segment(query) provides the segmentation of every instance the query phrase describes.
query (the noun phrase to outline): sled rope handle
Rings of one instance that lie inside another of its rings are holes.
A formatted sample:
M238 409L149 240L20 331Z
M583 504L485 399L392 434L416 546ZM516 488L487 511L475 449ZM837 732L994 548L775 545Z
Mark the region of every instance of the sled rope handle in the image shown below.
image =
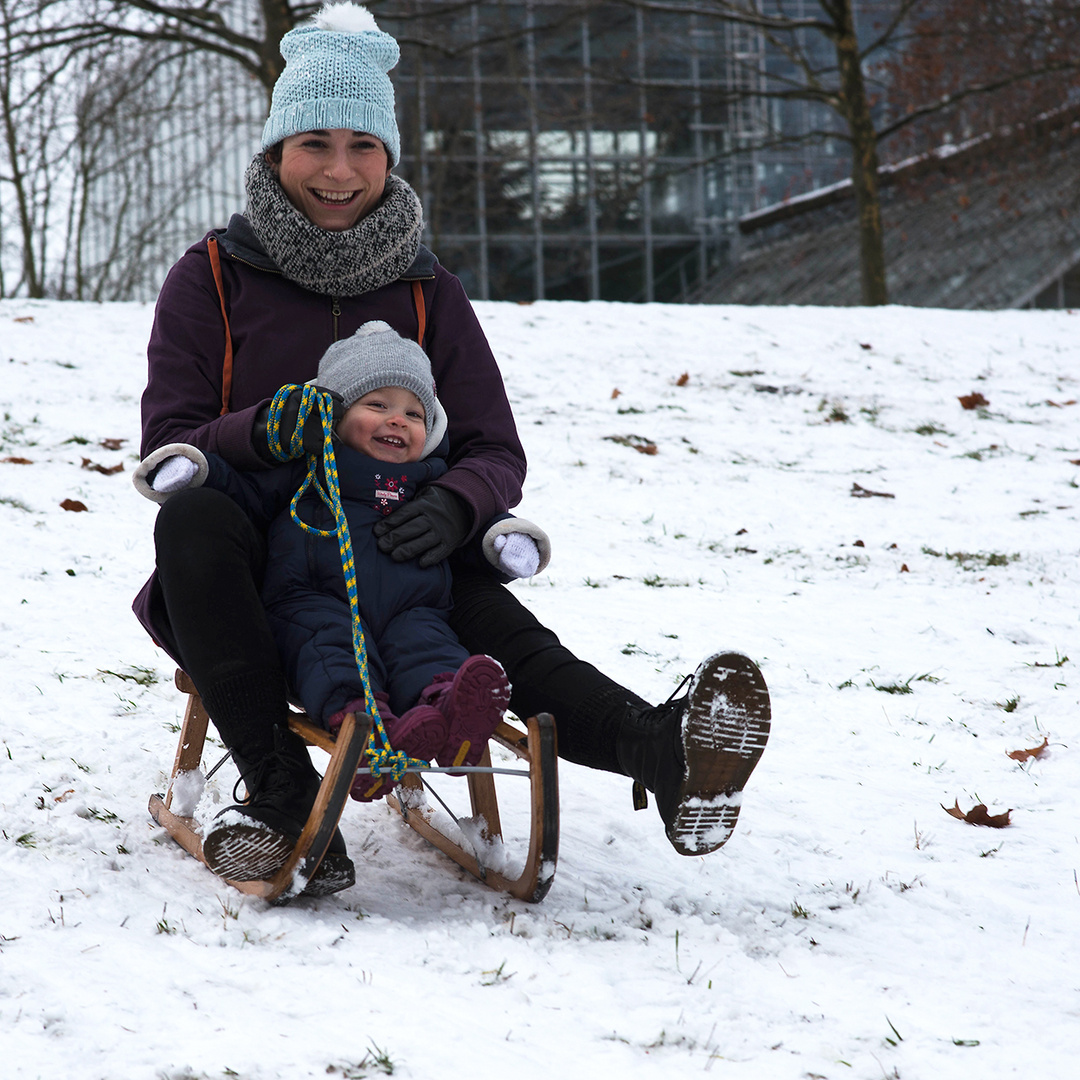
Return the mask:
M309 385L290 384L280 388L272 399L267 424L267 440L273 456L281 463L304 457L303 434L306 421L313 408L318 408L322 423L323 441L321 456L326 482L325 488L319 478L320 454L307 452L307 475L290 502L290 517L304 531L323 538L337 538L350 608L353 650L364 691L365 709L373 719L372 733L364 749L373 778L380 783L383 770L389 770L396 784L410 767L429 768L430 762L411 758L403 752L393 750L378 709L371 686L365 638L360 618L355 563L347 519L340 498L340 484L333 442L333 399L330 393ZM299 500L310 487L318 495L333 515L336 527L332 530L322 530L303 521L298 511ZM296 390L303 392L295 427L287 448L281 446L281 416L287 398Z

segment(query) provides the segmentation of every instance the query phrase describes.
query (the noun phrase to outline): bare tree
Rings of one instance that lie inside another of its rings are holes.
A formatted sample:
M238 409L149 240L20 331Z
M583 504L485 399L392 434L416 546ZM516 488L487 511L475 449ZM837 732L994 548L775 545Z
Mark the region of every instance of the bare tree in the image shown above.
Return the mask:
M881 304L888 302L879 184L881 146L884 141L916 127L940 132L963 116L969 124L978 113L975 104L1025 88L1030 107L1033 86L1040 85L1045 100L1062 101L1062 79L1075 77L1080 59L1073 44L1077 39L1076 0L1043 0L1035 4L1009 0L786 0L623 0L653 10L676 11L753 28L767 41L770 55L785 63L766 65L756 83L747 79L728 93L780 102L807 101L836 122L800 134L801 138L842 138L850 147L852 189L856 204L862 303ZM775 143L783 134L773 131L767 137Z

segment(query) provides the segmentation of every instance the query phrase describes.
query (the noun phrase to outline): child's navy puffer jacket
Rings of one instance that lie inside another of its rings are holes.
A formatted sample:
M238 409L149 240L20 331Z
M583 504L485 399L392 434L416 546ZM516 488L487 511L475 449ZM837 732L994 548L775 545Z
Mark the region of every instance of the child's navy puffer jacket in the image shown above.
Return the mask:
M423 570L416 560L396 562L379 550L372 529L378 521L416 494L416 489L447 472L443 458L432 456L420 462L397 464L378 461L340 444L335 448L342 504L348 520L356 572L360 611L373 686L389 695L392 712L400 716L438 673L455 670L468 657L445 621L451 604L451 572L446 560ZM266 526L269 549L262 596L290 687L313 718L322 722L351 699L364 696L353 650L351 616L337 537L320 537L301 529L291 517L288 504L306 476L306 465L298 461L264 472L238 472L217 455L209 454L207 484L233 497L259 526ZM323 530L334 530L333 514L310 488L297 504L303 522Z

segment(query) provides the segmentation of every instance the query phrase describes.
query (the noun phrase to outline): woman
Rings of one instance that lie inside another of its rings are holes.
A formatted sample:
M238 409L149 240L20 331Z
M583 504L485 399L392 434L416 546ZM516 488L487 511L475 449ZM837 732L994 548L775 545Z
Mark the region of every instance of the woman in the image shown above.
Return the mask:
M431 565L463 546L480 524L519 501L526 462L496 363L461 284L420 243L421 205L410 187L390 172L401 154L389 71L398 60L398 45L364 9L339 3L282 38L286 66L275 89L261 149L247 170L247 211L188 250L169 274L159 297L149 348L149 380L143 399L143 455L168 442L186 442L217 453L242 470L272 464L265 435L268 403L279 386L311 379L327 346L371 320L382 319L404 336L422 340L449 422L449 472L379 526L379 546L396 560ZM218 815L203 839L211 870L236 880L268 877L284 862L313 804L319 781L302 742L287 729L287 689L258 595L266 554L264 537L225 495L200 488L179 493L161 508L155 530L158 571L136 599L135 612L156 640L185 667L240 771L250 797ZM699 669L687 697L655 708L575 657L498 583L477 573L455 573L453 628L469 652L491 654L503 664L513 686L512 709L523 717L547 710L556 717L560 754L572 761L633 777L637 794L653 790L671 843L686 855L712 850L727 840L738 812L738 797L764 746L769 724L768 691L755 665L737 653L711 657ZM305 892L318 896L352 884L354 869L339 834Z

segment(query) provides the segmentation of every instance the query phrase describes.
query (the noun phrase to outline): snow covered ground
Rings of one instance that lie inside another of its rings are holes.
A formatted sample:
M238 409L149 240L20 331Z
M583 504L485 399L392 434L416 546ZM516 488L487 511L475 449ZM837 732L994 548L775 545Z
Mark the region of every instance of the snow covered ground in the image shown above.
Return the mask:
M0 667L0 1040L4 1077L110 1080L400 1076L436 1080L604 1076L941 1080L1069 1076L1080 1050L1078 633L1080 314L725 308L591 304L477 305L502 366L532 466L522 512L549 529L556 553L548 573L515 589L573 648L643 695L659 701L711 650L734 645L760 661L774 698L774 736L746 795L739 830L721 853L687 860L670 851L654 810L633 813L628 780L563 764L561 862L549 898L534 907L486 891L378 806L349 805L342 823L360 881L336 897L274 909L226 888L149 822L145 805L171 765L182 701L171 685L172 666L136 626L128 604L150 568L153 507L132 490L149 306L0 302ZM952 805L1012 814L1008 828L976 827L944 813ZM504 820L510 846L525 835L520 811ZM1007 754L1047 742L1043 756L1020 763ZM228 799L226 768L206 798ZM987 404L966 411L957 398L976 392Z

